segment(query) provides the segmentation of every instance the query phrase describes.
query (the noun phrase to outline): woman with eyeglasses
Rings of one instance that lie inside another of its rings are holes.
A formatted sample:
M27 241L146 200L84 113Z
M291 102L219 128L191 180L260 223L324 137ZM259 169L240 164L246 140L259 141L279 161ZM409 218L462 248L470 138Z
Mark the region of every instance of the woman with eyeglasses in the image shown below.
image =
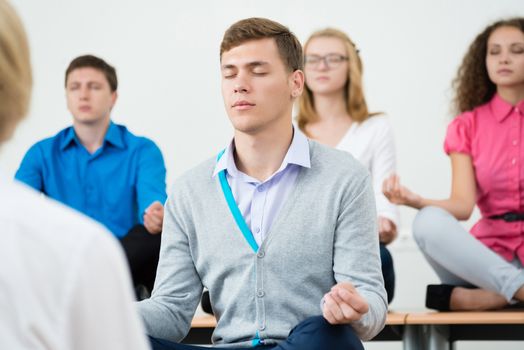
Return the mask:
M420 210L413 224L414 236L423 253L444 284L427 286L426 307L442 310L484 310L501 308L518 301L524 302L524 47L524 17L495 22L478 35L469 48L454 80L455 96L454 105L459 114L448 126L444 149L451 159L452 173L451 193L449 198L441 200L423 198L401 185L397 176L393 176L384 182L384 193L393 203L406 205ZM476 203L483 217L467 232L458 220L468 220Z
M378 230L382 263L382 269L389 303L393 299L395 279L392 257L386 246L397 237L398 209L386 199L382 193L382 182L395 171L396 163L395 147L392 130L387 117L379 113L369 113L362 88L362 63L356 46L345 33L333 28L328 28L313 33L304 45L306 86L300 99L297 120L299 128L312 139L332 147L349 152L363 164L371 173L374 185L378 217Z

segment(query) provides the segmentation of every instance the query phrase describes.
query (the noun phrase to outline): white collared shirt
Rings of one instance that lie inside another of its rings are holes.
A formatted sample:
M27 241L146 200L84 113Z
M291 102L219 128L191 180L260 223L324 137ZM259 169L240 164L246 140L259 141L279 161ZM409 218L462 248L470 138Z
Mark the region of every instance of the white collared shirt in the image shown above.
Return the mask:
M307 138L298 128L294 128L293 140L287 152L279 169L266 180L262 182L238 170L234 160L234 139L229 145L217 163L213 175L218 178L217 174L222 170L226 170L226 177L238 207L246 223L250 229L259 247L267 235L274 220L294 187L296 179L301 167L310 168L310 161L309 146Z
M399 214L397 206L388 201L382 192L382 185L384 180L396 171L396 152L392 128L386 116L379 115L371 117L360 123L353 123L336 147L337 149L349 152L367 168L372 177L378 216L387 218L394 222L398 228L399 222Z

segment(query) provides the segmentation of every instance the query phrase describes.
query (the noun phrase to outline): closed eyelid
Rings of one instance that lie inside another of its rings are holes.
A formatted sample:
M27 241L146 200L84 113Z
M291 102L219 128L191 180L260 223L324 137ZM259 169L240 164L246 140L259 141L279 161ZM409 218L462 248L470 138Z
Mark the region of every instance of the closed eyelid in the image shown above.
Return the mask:
M223 66L221 70L223 76L230 76L236 74L238 70L236 67L227 65L229 66Z
M257 69L267 69L268 65L268 63L267 62L257 61L255 62L251 62L247 64L247 68L253 71Z
M221 68L222 71L230 71L237 70L237 66L230 64L225 64L227 65L222 65Z
M67 89L75 89L80 87L80 84L78 83L71 83L67 85Z
M252 66L250 67L252 72L266 72L270 69L265 65L255 65L257 66Z

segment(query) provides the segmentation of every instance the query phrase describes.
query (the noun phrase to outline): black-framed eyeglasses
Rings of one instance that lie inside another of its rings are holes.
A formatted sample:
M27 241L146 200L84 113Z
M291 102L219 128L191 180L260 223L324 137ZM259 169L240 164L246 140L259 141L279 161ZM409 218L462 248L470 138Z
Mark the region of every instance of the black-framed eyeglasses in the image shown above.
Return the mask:
M327 68L337 68L343 61L348 61L348 57L340 54L331 53L323 56L315 55L305 55L304 62L307 67L316 68L318 67L321 61L323 61Z

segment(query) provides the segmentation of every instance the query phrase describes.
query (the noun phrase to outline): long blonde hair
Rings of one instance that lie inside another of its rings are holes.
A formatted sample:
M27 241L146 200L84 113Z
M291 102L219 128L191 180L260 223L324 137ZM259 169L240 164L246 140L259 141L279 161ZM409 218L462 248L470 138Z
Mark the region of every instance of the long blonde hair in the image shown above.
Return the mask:
M29 48L25 32L20 19L10 4L5 0L0 0L0 143L9 139L17 123L26 115L28 110L32 86L32 76L30 62Z
M331 28L327 28L315 32L309 37L304 46L304 54L308 45L313 39L323 37L335 38L339 39L343 42L348 58L349 66L346 87L345 99L347 112L355 122L361 122L378 113L369 113L363 92L362 75L363 66L355 44L351 40L345 33L337 29ZM315 109L314 102L314 97L312 92L306 84L303 93L298 101L298 109L297 122L300 129L304 131L307 124L318 120L318 116Z

